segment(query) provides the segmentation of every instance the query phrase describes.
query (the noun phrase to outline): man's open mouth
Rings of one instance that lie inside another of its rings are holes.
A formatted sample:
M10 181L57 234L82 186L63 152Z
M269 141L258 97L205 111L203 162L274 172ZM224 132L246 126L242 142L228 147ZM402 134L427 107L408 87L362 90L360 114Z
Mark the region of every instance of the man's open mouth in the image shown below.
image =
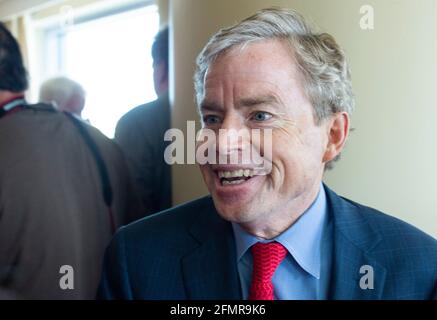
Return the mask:
M228 185L235 185L243 183L248 180L252 178L255 175L253 170L251 169L239 169L241 170L225 171L217 171L217 174L220 180L221 185L225 186Z

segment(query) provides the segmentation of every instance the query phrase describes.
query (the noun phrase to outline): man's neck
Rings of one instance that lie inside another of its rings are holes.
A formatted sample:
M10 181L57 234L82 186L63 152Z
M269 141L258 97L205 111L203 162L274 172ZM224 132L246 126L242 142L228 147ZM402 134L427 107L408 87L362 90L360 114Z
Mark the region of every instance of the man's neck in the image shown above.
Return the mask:
M249 223L244 223L239 225L247 232L262 239L273 239L292 226L311 205L315 200L320 190L320 181L318 181L309 190L287 205L287 207L279 209L278 212L273 213L267 217L267 221L264 219L260 221L253 221Z
M0 89L0 107L1 107L5 104L15 99L20 98L24 96L24 93L20 92L2 91Z
M160 97L166 94L168 94L169 89L168 82L164 83L162 83L155 88L155 91L158 97Z

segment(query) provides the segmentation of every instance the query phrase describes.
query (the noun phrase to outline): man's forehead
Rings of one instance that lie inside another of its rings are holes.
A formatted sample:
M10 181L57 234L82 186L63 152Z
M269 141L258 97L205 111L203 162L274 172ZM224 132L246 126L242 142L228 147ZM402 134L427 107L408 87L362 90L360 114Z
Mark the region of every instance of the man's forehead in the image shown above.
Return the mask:
M265 72L261 70L243 69L237 70L231 70L224 72L212 72L206 75L204 83L203 100L207 100L214 99L226 93L232 92L239 97L248 100L254 97L272 101L278 95L285 94L285 91L298 87L293 79L291 71L284 68L276 71L270 70Z
M239 93L251 95L254 94L265 95L284 90L284 85L289 86L295 73L290 69L285 67L281 69L276 69L272 68L268 70L248 68L242 67L240 68L231 68L219 70L215 70L213 69L205 74L204 85L204 97L211 94L214 95L231 88Z
M264 39L235 45L227 49L215 58L212 64L219 62L222 60L239 59L237 58L248 59L256 61L263 58L269 58L278 53L283 56L289 58L294 56L292 48L288 42L284 40L280 39Z
M273 100L276 95L281 94L284 89L283 83L279 83L276 79L271 79L266 73L265 75L257 74L256 77L250 77L250 78L243 73L239 74L234 74L229 81L225 76L218 75L208 78L204 85L203 101L208 100L215 99L231 92L234 96L238 96L240 99L249 100L255 97L257 98L261 97L265 100Z
M268 79L275 75L282 74L286 76L296 70L295 60L287 44L279 40L266 40L237 46L232 48L216 58L210 65L206 71L203 79L206 86L207 82L221 80L229 76L245 78L250 76L261 79Z

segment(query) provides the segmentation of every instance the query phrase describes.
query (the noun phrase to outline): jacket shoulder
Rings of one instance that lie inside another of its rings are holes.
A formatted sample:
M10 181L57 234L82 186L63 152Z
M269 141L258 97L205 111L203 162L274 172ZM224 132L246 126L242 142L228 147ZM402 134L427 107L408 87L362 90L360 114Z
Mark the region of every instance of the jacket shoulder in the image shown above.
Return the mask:
M437 290L437 240L429 235L408 223L378 210L358 204L349 200L343 199L358 209L357 214L361 216L374 231L374 235L379 236L380 240L372 250L372 254L382 265L386 267L389 273L395 280L401 278L409 279L414 282L415 288L426 288L434 286L434 290ZM413 289L413 282L411 282L411 287L407 291ZM398 289L392 292L400 292Z
M144 123L152 123L152 124L156 121L156 117L157 113L161 110L161 101L158 99L135 107L122 116L118 122L117 126L130 125L135 124L139 124L144 125Z
M437 240L416 227L402 220L391 215L378 210L355 202L345 198L341 198L358 209L360 213L368 222L371 227L378 232L387 243L391 243L399 245L402 244L407 244L412 247L416 247L418 245L433 246L437 254Z
M359 248L364 256L378 264L386 270L385 295L394 299L428 299L432 297L437 297L437 240L415 227L399 219L375 209L338 196L331 191L327 191L334 211L336 234L341 234L340 239L348 239L354 246Z

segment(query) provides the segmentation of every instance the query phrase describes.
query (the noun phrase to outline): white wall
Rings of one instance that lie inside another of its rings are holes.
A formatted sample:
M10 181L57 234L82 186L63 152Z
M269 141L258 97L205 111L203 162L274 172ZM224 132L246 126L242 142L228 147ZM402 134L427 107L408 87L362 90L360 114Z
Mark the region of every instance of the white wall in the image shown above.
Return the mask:
M357 128L353 133L341 160L333 171L326 175L326 183L339 193L354 200L377 208L409 222L437 238L437 127L434 123L437 118L437 109L435 95L437 80L437 18L437 0L382 0L291 0L287 1L249 0L172 0L170 10L174 36L174 66L173 93L174 107L173 126L183 128L187 119L197 119L192 82L195 57L210 36L221 27L229 25L253 13L258 9L274 5L291 7L296 9L312 20L324 30L334 35L345 49L351 65L357 105L353 118L353 127ZM174 171L174 200L179 203L207 193L195 166L175 166ZM359 29L360 7L366 4L372 5L375 11L375 30L367 31Z

